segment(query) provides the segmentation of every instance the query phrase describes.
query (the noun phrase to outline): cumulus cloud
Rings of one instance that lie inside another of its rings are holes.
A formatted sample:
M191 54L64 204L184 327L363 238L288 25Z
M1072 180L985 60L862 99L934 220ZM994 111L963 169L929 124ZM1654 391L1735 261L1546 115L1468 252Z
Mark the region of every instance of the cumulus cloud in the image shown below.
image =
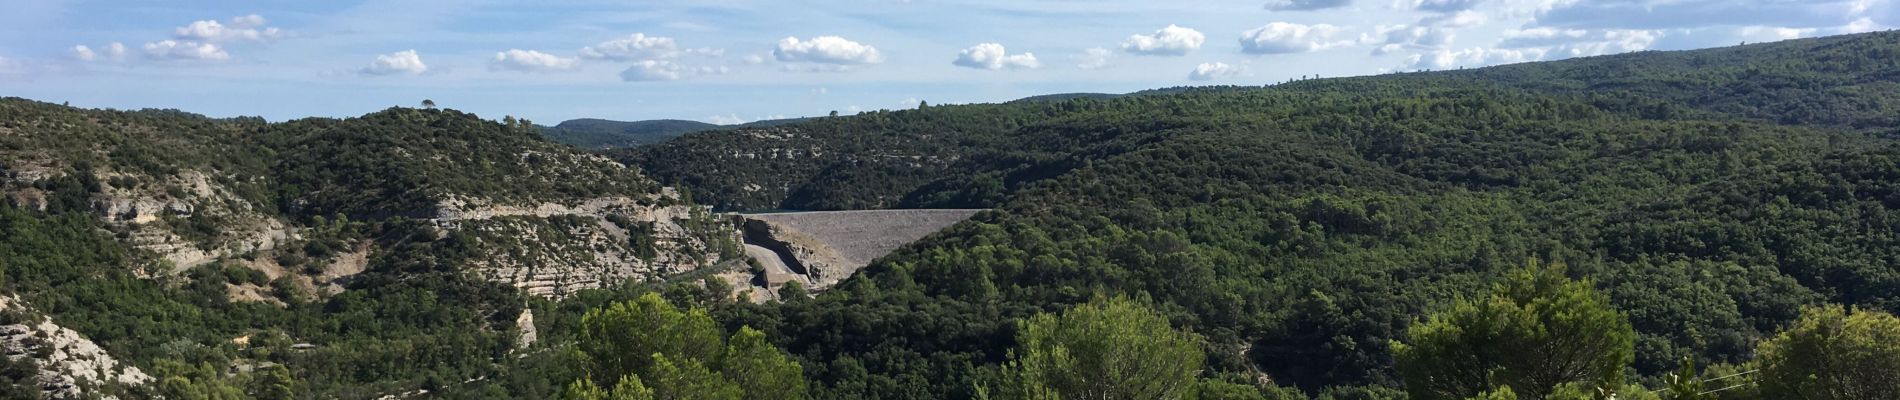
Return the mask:
M572 68L578 63L577 59L560 57L550 54L532 50L511 49L506 51L496 53L489 63L490 70L502 70L526 72L566 69Z
M1197 66L1189 75L1189 79L1197 81L1204 81L1237 76L1245 72L1245 66L1237 66L1216 62L1214 63L1203 63Z
M1008 54L1004 46L997 43L984 43L962 50L953 64L965 67L990 70L1013 69L1031 69L1038 68L1042 66L1033 53L1026 53L1012 55Z
M281 33L280 29L273 27L265 27L266 21L262 16L254 14L232 18L226 24L213 20L200 20L174 30L174 37L180 40L221 43L228 42L251 42L271 40L278 37Z
M643 60L635 63L619 74L623 81L634 82L671 81L706 75L724 74L729 70L725 67L691 67L665 60Z
M1534 49L1545 53L1553 59L1590 56L1638 51L1649 49L1664 36L1664 32L1657 30L1624 30L1620 29L1606 30L1532 28L1507 32L1504 39L1498 43L1497 47L1507 49ZM1799 30L1792 34L1799 35Z
M1254 54L1278 54L1307 52L1321 50L1346 43L1338 43L1331 41L1331 37L1340 30L1336 27L1325 24L1307 25L1282 22L1275 22L1256 28L1243 33L1240 40L1243 52Z
M415 50L407 50L399 52L377 56L375 60L359 71L361 74L379 76L404 74L409 75L416 75L426 72L428 68Z
M1130 53L1144 55L1181 56L1200 48L1205 41L1205 35L1196 30L1171 24L1149 35L1132 35L1120 45L1123 50Z
M1422 11L1452 13L1463 11L1470 10L1484 0L1411 0L1413 8Z
M1377 27L1371 34L1361 34L1361 43L1374 45L1373 55L1383 55L1404 50L1435 50L1449 48L1455 37L1455 32L1449 29L1424 26L1395 25Z
M119 61L123 60L126 53L126 48L122 43L116 42L112 42L96 50L86 45L77 45L70 49L69 54L75 59L82 61Z
M1408 61L1408 69L1448 69L1458 67L1474 67L1542 60L1547 52L1543 49L1505 49L1477 47L1460 50L1443 50L1411 56Z
M1488 17L1485 13L1469 10L1452 13L1438 14L1426 17L1419 21L1419 25L1449 28L1460 28L1481 25L1488 21Z
M723 49L700 48L682 49L672 37L648 36L642 33L635 33L623 38L605 41L592 46L583 47L579 52L581 58L622 61L669 59L688 54L699 54L715 56L723 55Z
M1270 0L1264 7L1269 10L1282 11L1305 11L1326 9L1343 7L1349 5L1352 0Z
M214 44L189 41L164 40L156 42L148 43L143 46L144 53L149 58L165 60L200 60L219 61L229 59L229 54Z
M882 63L883 55L874 47L836 36L823 36L804 41L796 37L788 37L779 41L772 52L777 60L785 62L804 62L839 65L860 65Z
M733 125L744 124L749 122L785 119L788 117L780 114L769 115L754 119L750 119L739 116L735 113L731 113L724 115L715 115L707 117L703 121L718 125Z
M1087 49L1080 55L1076 57L1077 68L1085 70L1093 70L1106 67L1113 53L1107 49L1098 47Z
M1737 1L1733 0L1626 0L1622 1L1565 1L1538 12L1533 27L1547 27L1581 29L1688 29L1721 26L1775 26L1795 28L1833 27L1849 21L1870 9L1873 5L1860 1L1832 0Z

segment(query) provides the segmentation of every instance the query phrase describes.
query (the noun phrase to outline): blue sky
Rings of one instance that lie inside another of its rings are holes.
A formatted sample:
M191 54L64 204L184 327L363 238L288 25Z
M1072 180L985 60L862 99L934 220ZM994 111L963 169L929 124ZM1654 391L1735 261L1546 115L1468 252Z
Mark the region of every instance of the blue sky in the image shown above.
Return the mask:
M0 95L109 108L175 108L216 116L257 115L276 120L313 116L350 116L427 99L492 118L510 114L543 123L586 117L627 120L672 118L724 123L914 106L918 101L945 103L993 102L1058 92L1123 92L1182 85L1267 84L1310 75L1329 77L1480 66L1646 50L1677 50L1888 29L1900 24L1900 0L646 0L156 1L0 0Z

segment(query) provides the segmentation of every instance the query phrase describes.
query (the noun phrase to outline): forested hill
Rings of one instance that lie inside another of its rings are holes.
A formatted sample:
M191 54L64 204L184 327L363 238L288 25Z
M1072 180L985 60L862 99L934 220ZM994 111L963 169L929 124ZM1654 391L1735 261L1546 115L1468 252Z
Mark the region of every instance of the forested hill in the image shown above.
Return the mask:
M1366 108L1365 99L1384 99L1382 113L1443 112L1394 106L1405 99L1449 91L1487 98L1534 96L1583 104L1594 110L1647 119L1740 119L1770 123L1877 131L1894 129L1900 119L1891 113L1900 97L1900 70L1893 63L1897 35L1883 32L1690 51L1648 52L1453 71L1303 81L1268 87L1169 88L1115 98L1078 97L1064 101L1013 102L870 113L858 118L827 118L777 127L691 135L664 145L615 153L618 158L640 165L661 182L678 183L702 194L701 199L723 209L831 209L969 207L996 206L1004 194L1084 161L1121 153L1136 143L1159 140L1171 130L1231 114L1262 114L1273 101L1333 100L1346 96ZM1119 120L1147 114L1138 126L1088 120L1098 114ZM1335 112L1339 109L1309 106L1300 112Z
M565 121L551 127L539 127L542 134L553 141L587 149L596 149L600 150L632 147L663 142L688 133L738 127L766 127L793 123L804 120L801 118L765 120L728 126L695 121L664 119L625 122L599 119L578 119Z
M550 301L589 289L654 281L708 267L737 252L720 220L670 194L630 167L541 138L531 124L511 118L495 121L452 110L393 108L350 119L311 118L271 124L257 118L215 119L173 110L89 110L14 98L0 99L0 309L0 345L12 353L0 365L0 398L281 398L292 391L302 398L371 398L484 377L523 357L510 351L534 341L534 307L540 307L543 326L561 317Z
M1502 310L1496 302L1533 301L1499 279L1535 259L1568 264L1564 277L1584 281L1633 331L1628 354L1604 353L1609 377L1655 388L1686 359L1731 373L1781 361L1757 359L1758 345L1790 325L1808 305L1845 304L1870 312L1900 312L1900 141L1892 139L1900 34L1885 32L1683 52L1651 52L1469 70L1306 81L1268 87L1186 88L1120 98L944 106L816 120L778 127L691 134L664 144L615 153L663 181L689 188L695 199L727 209L850 209L904 207L994 207L998 209L892 254L811 301L719 306L729 326L755 326L799 358L818 398L971 398L1005 389L1045 341L1026 321L1109 296L1130 296L1163 314L1172 327L1199 335L1207 368L1195 376L1261 388L1257 395L1395 399L1405 379L1398 345L1457 333L1446 326L1480 319L1446 319L1427 329L1422 316ZM1467 338L1474 349L1517 344ZM1502 377L1511 367L1468 373Z
M543 127L542 131L550 140L590 149L606 149L636 146L662 142L684 134L720 128L722 126L703 122L680 120L654 120L627 122L596 119L577 119L562 122L552 127Z

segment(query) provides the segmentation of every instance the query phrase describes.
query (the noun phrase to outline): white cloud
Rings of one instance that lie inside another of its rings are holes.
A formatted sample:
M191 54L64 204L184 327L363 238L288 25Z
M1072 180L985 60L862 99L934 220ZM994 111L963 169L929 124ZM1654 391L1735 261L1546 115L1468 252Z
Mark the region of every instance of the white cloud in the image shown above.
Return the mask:
M1350 5L1351 0L1269 0L1265 7L1267 10L1284 11L1303 11L1318 10L1342 7Z
M876 48L836 36L823 36L804 41L796 37L788 37L779 41L773 51L773 55L777 60L785 62L807 62L824 64L849 65L875 64L883 61L883 56Z
M642 60L635 63L619 74L623 81L634 82L669 81L684 79L697 76L723 74L729 71L726 67L694 67L684 66L674 62L665 60Z
M1278 54L1307 52L1321 50L1342 44L1330 41L1332 35L1338 32L1338 28L1325 24L1309 25L1281 22L1274 22L1267 25L1256 28L1243 33L1240 40L1243 52L1254 54Z
M1556 59L1622 53L1649 49L1665 35L1661 30L1633 30L1621 29L1599 30L1538 28L1532 28L1506 32L1505 37L1496 47L1508 49L1534 49L1545 53L1552 59ZM1777 34L1793 34L1798 36L1799 32L1777 32Z
M960 51L958 58L952 63L955 65L973 68L993 70L1010 69L1033 69L1042 66L1033 53L1025 53L1013 55L1009 55L1003 45L996 43L983 43Z
M750 64L755 65L764 63L767 59L765 55L757 54L748 54L743 60L746 64Z
M1093 70L1103 68L1107 66L1113 53L1107 49L1098 47L1084 50L1083 54L1076 57L1077 67L1084 70Z
M377 56L375 60L359 72L366 75L378 75L376 76L401 74L416 75L426 72L428 68L423 62L415 50L406 50L399 52Z
M228 24L213 20L200 20L174 30L174 36L180 40L216 43L235 42L251 42L272 40L282 34L278 28L265 26L266 20L261 16L254 14L232 18Z
M1450 29L1422 26L1395 25L1377 27L1372 34L1361 34L1361 43L1376 45L1371 55L1383 55L1404 50L1435 50L1449 48L1455 37L1455 32Z
M70 55L75 59L83 61L119 61L123 60L126 53L126 47L121 43L115 41L96 50L84 45L77 45L70 49Z
M1471 10L1465 10L1453 13L1439 14L1430 16L1423 18L1419 21L1419 25L1449 28L1460 28L1481 25L1488 21L1489 17L1485 13Z
M578 54L583 58L622 61L668 59L678 57L684 54L701 54L716 55L723 54L723 49L681 49L673 38L656 36L648 36L642 33L634 33L625 38L604 41L592 46L582 48Z
M1881 24L1875 22L1870 18L1862 17L1844 26L1837 28L1836 32L1843 34L1862 33L1885 29L1887 28Z
M1189 75L1189 79L1197 81L1206 81L1215 79L1232 77L1240 75L1246 70L1245 66L1237 66L1216 62L1214 63L1204 63L1197 66Z
M715 115L707 117L703 121L718 125L737 125L755 121L760 121L786 119L787 117L782 114L776 114L754 119L750 119L739 116L735 113L731 113L724 115Z
M1798 28L1828 28L1858 17L1865 12L1881 13L1879 2L1836 0L1639 0L1593 1L1564 0L1555 2L1549 7L1538 11L1532 26L1580 29L1694 29L1720 27L1768 26Z
M1413 7L1418 10L1423 11L1451 13L1469 10L1473 8L1484 0L1411 0Z
M215 61L229 59L229 54L214 44L189 41L164 40L156 42L148 43L143 46L144 52L147 58L177 60L210 60Z
M1741 28L1741 34L1747 36L1761 36L1765 35L1780 40L1795 39L1811 35L1819 30L1815 28L1795 28L1777 27L1752 26Z
M1543 49L1502 49L1478 47L1460 50L1443 50L1411 56L1408 61L1408 69L1448 69L1458 67L1474 67L1542 60L1547 52Z
M560 57L550 54L532 50L511 49L506 51L496 53L489 63L490 70L504 70L528 72L567 69L574 67L578 63L577 59Z
M1133 54L1148 55L1181 56L1200 48L1205 41L1205 35L1196 30L1172 24L1149 35L1134 34L1120 45L1123 50Z

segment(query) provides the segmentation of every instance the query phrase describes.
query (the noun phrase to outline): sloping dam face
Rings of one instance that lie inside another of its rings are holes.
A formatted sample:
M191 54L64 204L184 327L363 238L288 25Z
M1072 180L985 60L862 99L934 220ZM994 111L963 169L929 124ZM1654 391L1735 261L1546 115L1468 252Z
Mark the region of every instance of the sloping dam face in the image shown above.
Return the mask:
M764 279L772 289L786 281L799 281L811 290L822 290L834 285L875 260L903 246L971 217L984 209L933 209L929 210L882 210L803 212L741 215L745 218L744 237L748 252L766 268Z

